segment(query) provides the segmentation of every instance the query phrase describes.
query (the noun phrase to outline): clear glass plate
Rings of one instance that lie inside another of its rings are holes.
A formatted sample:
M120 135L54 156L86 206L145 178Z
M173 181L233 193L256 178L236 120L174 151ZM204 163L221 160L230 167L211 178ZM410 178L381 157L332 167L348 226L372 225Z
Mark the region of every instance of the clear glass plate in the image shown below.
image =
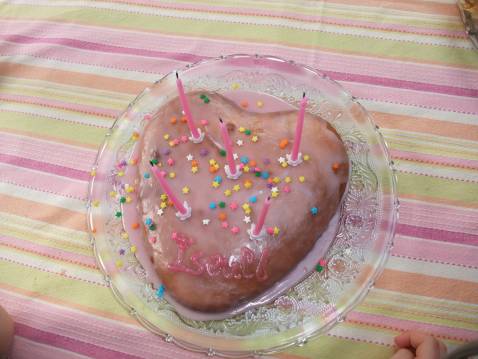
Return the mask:
M396 193L396 182L393 167L384 139L366 111L354 98L338 84L312 68L271 56L230 55L189 65L180 72L186 91L212 91L220 93L238 89L272 95L297 107L304 90L309 98L308 111L318 115L332 124L343 139L349 156L351 168L348 188L341 206L338 232L326 255L327 265L323 271L314 273L271 303L251 310L232 318L214 321L194 321L181 317L167 301L158 298L153 288L145 279L145 272L134 255L128 251L120 256L119 251L128 241L122 238L123 227L114 214L121 208L117 200L109 195L115 186L117 159L126 157L133 147L132 134L145 124L144 116L155 111L176 95L175 76L170 73L142 92L114 123L98 153L91 180L88 207L88 223L93 247L99 265L119 302L147 328L186 349L229 357L241 357L253 354L267 354L279 351L293 345L303 345L308 339L327 332L334 325L344 320L346 314L363 299L382 270L392 245L399 204Z

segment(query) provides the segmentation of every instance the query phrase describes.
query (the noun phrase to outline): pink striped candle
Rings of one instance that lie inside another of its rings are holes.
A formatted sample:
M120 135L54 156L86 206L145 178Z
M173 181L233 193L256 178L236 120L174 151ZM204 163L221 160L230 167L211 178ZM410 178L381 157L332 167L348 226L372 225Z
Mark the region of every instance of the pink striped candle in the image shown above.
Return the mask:
M159 168L158 168L151 163L151 165L152 171L155 176L160 184L163 190L167 195L169 200L170 199L173 203L173 204L178 211L183 215L186 215L188 211L185 207L174 194L171 188L167 182L165 178L166 173L164 171L160 171Z
M225 150L226 150L226 157L228 164L230 173L234 176L236 175L237 171L235 162L233 154L231 141L226 126L221 118L219 118L220 124L220 128L223 141Z
M193 120L193 119L188 102L187 98L185 94L184 89L182 82L179 78L179 76L177 72L176 73L176 83L179 95L180 100L184 113L186 117L188 126L190 130L192 137L197 140L200 139L201 136Z
M252 234L257 237L261 232L271 203L271 198L267 197L264 202L263 206L260 213L258 221L255 224Z
M305 97L305 93L304 91L303 96L303 97L300 103L300 109L298 115L294 140L293 148L292 152L291 159L293 162L297 162L299 159L299 152L300 146L303 127L304 121L305 111L307 103L307 98Z

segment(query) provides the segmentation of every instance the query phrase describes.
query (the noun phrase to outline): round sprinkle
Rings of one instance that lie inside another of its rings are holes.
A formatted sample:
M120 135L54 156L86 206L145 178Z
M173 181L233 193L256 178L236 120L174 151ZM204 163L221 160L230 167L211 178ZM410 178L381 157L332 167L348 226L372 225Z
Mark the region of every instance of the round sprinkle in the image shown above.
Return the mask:
M244 131L245 135L249 135L247 136L251 135L252 131L249 129L247 129Z
M220 201L218 204L220 208L225 208L226 204L224 203L226 202Z
M322 272L323 268L324 269L319 263L315 268L317 272L320 272L318 273Z
M154 165L157 165L159 163L158 159L154 158L150 160L150 163Z
M264 179L268 179L270 175L269 174L267 171L265 171L261 173L261 177Z
M209 153L209 152L206 148L202 148L199 153L201 157L204 157L208 155Z
M226 155L226 151L223 149L219 150L219 152L220 156L225 157Z
M239 89L240 88L240 84L238 83L232 83L231 86L232 89L235 90Z
M147 240L152 244L155 244L157 240L155 237L151 237Z
M287 176L288 177L285 177L284 181L287 183L291 183L292 181L291 177Z
M216 203L214 202L210 202L209 207L211 209L216 209Z
M170 122L172 124L176 124L177 122L177 118L175 117L171 117Z
M240 106L243 108L248 108L249 104L247 100L243 100L240 102Z
M264 158L263 160L263 164L265 165L269 165L271 162L272 161L268 158Z
M208 120L204 119L200 121L201 125L206 126L208 125Z
M243 133L247 130L245 128L241 126L240 128L239 126L239 132L242 133Z
M310 156L307 154L306 153L303 157L304 162L305 161L309 161L310 160Z
M120 199L120 203L125 203L126 201L126 199L123 195Z
M336 163L335 162L332 166L332 170L336 173L339 169L340 168L340 164Z
M181 119L181 123L187 123L187 117L186 116L182 116Z
M133 254L136 253L137 249L137 247L133 245L133 246L130 247L131 254L132 252Z
M168 155L172 152L171 151L169 148L164 148L162 151L163 155L167 156Z
M319 264L324 267L327 265L327 261L325 259L321 259L320 261L319 259Z
M219 176L215 176L214 178L214 182L215 181L219 183L223 182L222 181L222 177L218 175Z
M167 160L167 164L170 166L173 166L175 163L174 159L170 158Z
M209 172L212 173L216 173L218 170L219 169L215 167L217 166L210 166L209 168Z
M227 229L229 225L227 221L223 221L221 224L222 228Z
M258 163L254 160L251 160L249 164L251 167L255 167L257 164Z
M120 260L116 260L116 261L115 263L117 268L121 268L123 266L123 262Z
M223 222L224 221L228 220L227 219L227 214L224 212L220 212L218 215L218 219Z
M210 99L206 97L204 100L204 103L207 104L210 102Z
M257 201L257 197L256 196L252 196L249 198L249 202L254 203L258 202Z
M148 227L150 231L153 231L157 229L155 228L157 228L155 224L154 223L152 224Z
M234 226L231 228L231 232L234 234L238 234L240 232L240 228L238 226Z
M269 235L273 235L274 233L274 229L273 227L269 227L267 228L267 232Z
M145 179L149 179L150 177L150 173L149 172L145 172L143 175L143 176Z
M164 296L165 288L163 284L162 283L158 289L157 288L156 294L159 299L162 299Z
M234 211L238 208L238 204L236 202L232 202L229 206L230 209Z
M247 164L249 162L249 158L246 156L241 156L240 160L243 164Z
M92 177L96 176L96 170L91 170L90 173L91 178Z
M261 173L262 172L258 171L256 172L255 173L256 178L257 177L261 177Z
M124 232L121 232L120 236L122 237L120 238L127 240L129 237L128 233L123 231Z
M165 134L164 136L163 134L163 138L166 140L169 140L170 136L169 134Z
M259 100L256 102L256 106L259 108L262 108L264 104L261 100Z
M122 212L118 211L116 211L115 216L115 217L120 218L122 216Z
M169 174L169 178L173 179L173 178L177 177L176 176L175 172L170 172Z
M316 207L312 207L310 210L312 215L314 215L314 216L318 214L318 208Z
M131 227L133 229L138 229L139 227L139 223L136 223L136 222L132 224Z
M284 139L286 138L280 140L282 141L279 142L279 146L281 149L285 149L288 145L289 143L288 139Z
M247 189L251 188L253 183L251 183L253 182L249 180L245 180L244 183L244 187Z
M277 177L275 177L272 179L273 183L277 184L281 182L280 178L276 176Z

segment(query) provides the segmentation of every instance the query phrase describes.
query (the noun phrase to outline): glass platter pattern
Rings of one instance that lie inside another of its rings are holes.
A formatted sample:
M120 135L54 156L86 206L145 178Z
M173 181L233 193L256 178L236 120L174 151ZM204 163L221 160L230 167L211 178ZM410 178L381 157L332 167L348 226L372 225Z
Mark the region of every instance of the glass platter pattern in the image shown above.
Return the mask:
M273 353L294 345L303 345L308 339L327 332L331 327L345 319L345 315L365 297L383 268L392 245L399 204L396 194L396 181L393 166L384 139L366 111L354 98L338 84L312 68L271 56L237 55L226 56L189 65L179 72L187 91L214 91L220 93L236 88L275 96L297 107L304 90L309 98L307 110L324 118L335 128L344 141L351 165L349 184L341 206L337 233L325 257L327 264L323 271L314 273L271 303L251 310L232 318L218 321L193 321L182 317L164 300L157 297L154 289L145 279L145 272L134 255L128 251L122 256L117 252L129 242L121 238L122 222L114 215L120 208L119 201L108 194L116 187L116 161L131 154L134 143L131 139L133 132L140 130L147 122L142 118L147 114L154 114L159 107L177 95L174 73L170 73L142 92L115 121L98 153L93 169L95 174L90 183L87 216L91 242L99 266L118 301L143 325L166 340L189 350L227 357L240 357Z

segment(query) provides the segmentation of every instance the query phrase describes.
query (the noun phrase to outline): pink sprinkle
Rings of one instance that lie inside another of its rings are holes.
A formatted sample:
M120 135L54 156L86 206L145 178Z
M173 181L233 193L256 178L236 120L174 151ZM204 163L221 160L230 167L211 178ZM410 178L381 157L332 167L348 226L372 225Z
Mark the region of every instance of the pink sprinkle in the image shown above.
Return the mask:
M290 187L286 185L285 187L284 185L283 191L286 193L290 193L291 191Z
M186 135L182 135L180 138L180 141L183 143L187 143L188 141L188 137Z
M260 168L256 167L254 168L254 172L259 172L262 170Z
M172 240L177 239L178 235L177 236L177 232L173 232L172 235L172 239L174 239Z
M243 169L245 165L243 164L245 163L240 163L240 166L239 164L241 171Z
M269 235L273 235L274 233L274 229L273 227L269 227L267 228L267 232Z
M230 208L230 209L234 211L238 208L238 204L237 203L233 201L232 203L231 201Z
M152 119L152 115L150 114L145 114L143 118L145 120L151 120Z
M170 158L167 160L167 164L170 166L173 166L175 162L174 159Z
M208 120L201 120L200 123L201 121L201 125L205 126L208 125Z
M150 243L153 244L157 242L155 241L157 241L155 237L150 237L149 240Z
M229 225L228 226L228 222L225 221L221 223L222 228L227 229Z
M179 145L180 141L177 137L176 139L173 140L173 142L175 145Z
M320 266L325 267L327 265L327 261L325 259L321 259L319 262Z
M240 230L240 228L236 226L234 226L231 228L231 232L234 234L238 234Z

